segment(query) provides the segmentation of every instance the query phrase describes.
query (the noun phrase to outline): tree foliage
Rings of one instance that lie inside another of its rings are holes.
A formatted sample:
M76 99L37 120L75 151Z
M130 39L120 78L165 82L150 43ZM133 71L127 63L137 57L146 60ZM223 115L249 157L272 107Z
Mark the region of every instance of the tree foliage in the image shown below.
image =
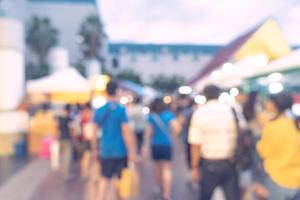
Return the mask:
M125 69L123 70L116 75L116 78L122 80L126 80L139 84L143 84L143 82L140 74L132 69Z
M55 46L58 42L58 29L54 28L49 18L45 17L45 18L34 16L31 21L28 28L27 33L26 41L29 47L38 57L40 63L44 62L45 64L46 62L47 54L51 47Z
M79 63L75 63L77 64L74 64L74 68L83 76L86 77L86 69L83 64Z
M176 90L179 87L184 84L184 78L178 75L169 76L161 74L155 76L153 76L151 82L150 80L150 85L154 88L160 91L165 92L172 92Z
M103 38L106 38L106 34L105 34L103 26L98 17L99 16L93 15L89 15L83 22L80 28L79 33L79 38L80 48L85 58L94 58L101 59L101 55L100 54L101 48L103 48Z
M52 24L49 18L45 17L46 18L35 16L31 20L28 27L26 37L26 42L32 54L32 58L36 57L36 60L31 59L27 64L26 69L26 79L32 79L39 78L49 74L49 66L47 62L47 56L49 51L53 46L57 45L58 41L59 32Z

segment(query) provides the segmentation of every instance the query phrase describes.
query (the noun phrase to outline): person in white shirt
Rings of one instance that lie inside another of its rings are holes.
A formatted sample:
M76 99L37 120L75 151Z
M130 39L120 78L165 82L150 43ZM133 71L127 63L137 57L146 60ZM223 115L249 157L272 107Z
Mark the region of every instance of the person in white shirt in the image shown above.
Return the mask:
M128 115L130 123L131 124L135 134L137 143L137 152L140 157L141 154L141 150L144 138L144 132L146 128L147 122L147 118L143 111L144 107L141 97L136 97L134 100L133 104L129 107L128 108Z
M231 105L218 102L218 98L221 90L217 86L209 85L204 89L203 93L207 99L207 103L196 110L192 118L188 141L192 145L191 150L192 158L191 160L192 172L194 179L199 179L201 191L200 190L199 200L210 200L216 187L220 186L224 191L225 196L227 200L240 200L240 191L238 181L238 174L235 168L235 165L233 161L236 145L237 135L236 124Z

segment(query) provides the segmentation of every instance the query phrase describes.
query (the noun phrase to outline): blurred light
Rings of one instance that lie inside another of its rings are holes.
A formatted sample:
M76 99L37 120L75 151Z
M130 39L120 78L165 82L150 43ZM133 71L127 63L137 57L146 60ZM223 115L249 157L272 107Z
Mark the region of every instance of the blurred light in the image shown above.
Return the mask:
M263 54L259 55L256 57L258 58L257 63L261 66L263 67L267 65L269 61L269 60L268 56L267 56Z
M281 92L282 90L283 92L284 86L283 88L283 84L279 83L271 83L268 88L270 93L272 94L276 94Z
M232 97L229 93L225 92L223 92L219 97L219 102L222 103L233 103L234 101L234 97Z
M206 102L207 101L205 96L201 95L197 95L194 99L195 102L200 105L204 105Z
M222 67L222 71L227 74L231 73L233 70L233 64L231 63L225 63Z
M82 35L78 35L76 38L76 42L79 44L82 44L84 41L84 37Z
M293 105L292 108L293 113L297 116L300 116L300 104L298 103L297 103Z
M109 82L110 78L109 76L105 75L97 75L93 77L93 84L94 90L99 91L105 91L107 83Z
M214 81L215 80L219 78L221 74L220 71L216 70L211 73L211 77Z
M239 92L238 88L232 88L230 91L230 95L234 97L238 96Z
M94 109L97 109L101 107L106 104L107 101L106 100L103 96L97 96L99 97L95 97L92 101L92 105Z
M181 88L180 86L178 90L180 94L184 94L187 95L192 93L192 88L189 86L181 86Z
M120 103L124 105L128 104L129 103L129 99L127 97L123 96L120 98Z
M144 115L148 115L150 112L150 111L149 107L143 107L142 111Z
M277 73L273 73L268 76L268 80L270 83L279 82L282 80L282 75L283 74L279 73L275 72Z
M170 96L165 96L163 99L164 103L166 104L170 104L172 101L172 97Z

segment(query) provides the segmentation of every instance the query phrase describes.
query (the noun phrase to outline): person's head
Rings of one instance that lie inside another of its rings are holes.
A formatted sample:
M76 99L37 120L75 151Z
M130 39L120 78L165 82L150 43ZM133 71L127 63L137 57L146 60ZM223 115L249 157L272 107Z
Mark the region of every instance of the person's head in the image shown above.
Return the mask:
M158 114L164 111L165 111L166 107L166 106L162 98L158 98L154 99L150 106L150 111L154 113L158 113Z
M89 109L88 110L92 109L91 103L89 102L83 105L84 110L85 109Z
M45 103L41 105L41 109L44 113L45 112L49 111L51 107L49 103Z
M108 82L106 86L106 91L109 96L116 96L117 91L118 87L118 82L114 80L112 80Z
M248 95L242 88L238 88L239 92L237 96L235 98L238 104L243 105L241 106L245 105L248 100Z
M266 110L269 112L274 114L278 116L278 115L283 114L286 110L291 109L293 104L293 100L290 94L285 92L282 92L277 94L271 95L269 96L267 101L266 104Z
M64 116L63 117L71 115L70 114L72 109L72 105L70 104L66 104L62 106L60 110L60 116Z
M75 105L76 111L79 111L80 112L83 108L81 104L80 103L76 103Z
M64 106L64 110L66 113L70 113L72 109L72 105L71 104L67 104Z
M203 95L205 96L208 101L211 100L218 99L220 94L221 90L218 86L214 85L209 85L205 87L203 91Z
M178 99L177 102L179 107L184 108L189 106L190 104L191 99L189 95L187 95L181 94Z
M245 117L246 120L249 121L255 118L255 107L257 102L258 92L256 91L251 91L248 95L247 93L246 101L242 104L243 108L243 113Z
M142 102L142 98L138 96L134 98L134 104L141 104Z

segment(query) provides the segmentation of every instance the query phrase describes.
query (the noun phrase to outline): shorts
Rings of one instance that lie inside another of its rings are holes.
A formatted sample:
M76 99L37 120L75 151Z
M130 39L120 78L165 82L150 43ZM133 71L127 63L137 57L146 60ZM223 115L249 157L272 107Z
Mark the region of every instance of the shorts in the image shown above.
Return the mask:
M114 177L116 177L120 178L121 176L122 170L127 167L127 157L122 157L124 158L100 158L101 168L101 175L105 178L110 179Z
M167 145L155 145L153 146L152 147L152 159L155 161L171 161L172 157L172 150L171 146Z

